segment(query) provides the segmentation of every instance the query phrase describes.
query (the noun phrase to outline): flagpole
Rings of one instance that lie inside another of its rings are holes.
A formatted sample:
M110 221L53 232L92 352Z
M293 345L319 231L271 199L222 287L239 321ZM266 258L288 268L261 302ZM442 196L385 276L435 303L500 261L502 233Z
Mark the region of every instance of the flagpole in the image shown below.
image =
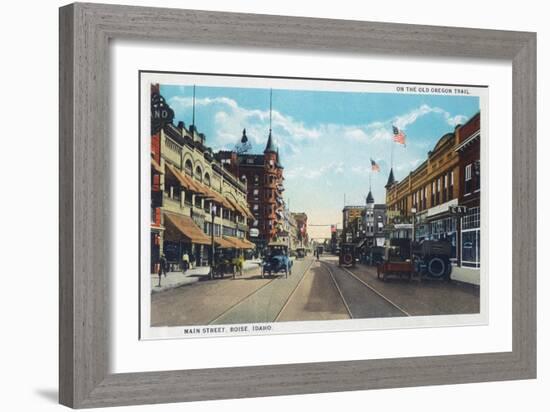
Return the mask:
M192 123L194 130L195 128L195 91L196 85L193 85L193 91L192 108Z
M372 178L372 165L371 168L369 175L369 191L371 191L372 183L371 184Z
M393 168L394 151L394 142L392 138L391 143L391 168Z

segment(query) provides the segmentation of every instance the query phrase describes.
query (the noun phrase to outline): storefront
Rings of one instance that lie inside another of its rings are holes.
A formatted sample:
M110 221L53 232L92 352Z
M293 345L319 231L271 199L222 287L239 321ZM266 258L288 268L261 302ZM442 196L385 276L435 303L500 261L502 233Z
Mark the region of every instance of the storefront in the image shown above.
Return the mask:
M164 218L165 230L163 247L163 251L169 263L175 265L179 264L184 253L188 254L191 260L195 265L199 265L204 262L203 255L207 246L211 244L211 238L204 234L191 217L174 213L164 212Z
M480 207L475 207L468 210L467 214L462 218L461 231L461 263L463 267L480 268Z

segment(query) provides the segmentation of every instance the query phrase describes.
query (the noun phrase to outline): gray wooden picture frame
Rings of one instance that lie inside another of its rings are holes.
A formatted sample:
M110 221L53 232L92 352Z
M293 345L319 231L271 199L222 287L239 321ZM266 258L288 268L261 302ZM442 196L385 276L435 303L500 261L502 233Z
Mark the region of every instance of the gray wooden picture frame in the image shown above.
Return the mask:
M349 21L339 20L77 3L60 8L60 202L59 397L62 404L76 408L297 394L536 378L536 33ZM513 64L513 220L512 224L513 246L513 344L510 352L282 365L118 374L109 374L108 314L109 300L109 217L107 213L109 186L109 43L110 39L134 39L183 42L187 44L240 46L269 49L285 49L359 53L503 59Z

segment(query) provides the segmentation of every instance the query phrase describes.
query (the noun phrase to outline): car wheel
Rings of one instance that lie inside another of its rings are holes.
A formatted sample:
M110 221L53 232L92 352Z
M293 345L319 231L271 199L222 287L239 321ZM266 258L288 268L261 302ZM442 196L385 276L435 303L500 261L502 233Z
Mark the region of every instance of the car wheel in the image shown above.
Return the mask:
M432 277L436 278L440 278L444 276L447 270L447 266L445 262L442 258L438 257L432 257L428 263L427 268L428 272Z

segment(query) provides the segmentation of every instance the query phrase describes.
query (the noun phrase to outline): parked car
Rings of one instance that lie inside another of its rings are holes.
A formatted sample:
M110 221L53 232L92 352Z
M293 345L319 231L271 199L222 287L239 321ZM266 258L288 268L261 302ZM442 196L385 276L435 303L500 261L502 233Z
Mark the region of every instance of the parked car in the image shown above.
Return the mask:
M306 249L302 248L297 248L296 251L296 256L297 258L301 258L305 257L307 253L306 254Z
M280 273L285 273L285 278L292 274L292 267L293 263L289 255L288 247L286 244L276 243L272 243L268 245L262 264L262 279L267 275L270 276Z

